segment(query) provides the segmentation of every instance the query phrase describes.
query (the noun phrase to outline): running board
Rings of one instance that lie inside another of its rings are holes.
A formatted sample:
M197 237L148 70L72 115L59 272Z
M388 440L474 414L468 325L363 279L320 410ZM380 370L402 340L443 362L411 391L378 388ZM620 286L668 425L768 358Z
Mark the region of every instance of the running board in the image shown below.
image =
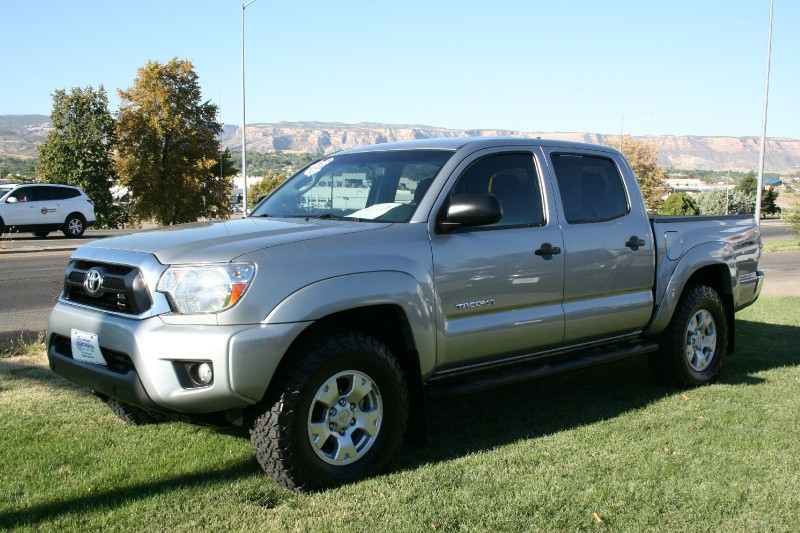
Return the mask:
M508 367L490 369L459 376L458 378L447 377L433 378L426 386L427 399L439 399L475 393L503 386L511 385L535 379L552 376L563 373L630 358L654 352L659 348L655 342L641 342L633 345L627 344L613 349L605 348L596 352L590 352L565 359L541 361L531 360Z

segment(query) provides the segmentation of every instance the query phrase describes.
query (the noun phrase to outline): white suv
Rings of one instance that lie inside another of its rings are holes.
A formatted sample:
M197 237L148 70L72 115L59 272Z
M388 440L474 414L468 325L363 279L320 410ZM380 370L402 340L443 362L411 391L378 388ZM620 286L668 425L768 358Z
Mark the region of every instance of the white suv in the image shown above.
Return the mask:
M52 231L61 230L66 237L78 238L82 236L86 228L96 222L93 202L80 187L52 184L22 184L8 191L0 191L0 234L9 231L30 232L39 237L45 237Z

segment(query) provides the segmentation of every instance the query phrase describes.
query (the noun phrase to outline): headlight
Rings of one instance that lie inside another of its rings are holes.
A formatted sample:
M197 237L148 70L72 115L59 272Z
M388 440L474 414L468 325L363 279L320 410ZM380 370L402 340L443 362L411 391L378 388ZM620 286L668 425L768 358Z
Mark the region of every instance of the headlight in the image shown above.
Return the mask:
M160 277L156 290L166 294L174 310L182 314L216 313L231 307L243 296L254 276L256 266L246 263L228 263L215 265L201 265L171 266Z

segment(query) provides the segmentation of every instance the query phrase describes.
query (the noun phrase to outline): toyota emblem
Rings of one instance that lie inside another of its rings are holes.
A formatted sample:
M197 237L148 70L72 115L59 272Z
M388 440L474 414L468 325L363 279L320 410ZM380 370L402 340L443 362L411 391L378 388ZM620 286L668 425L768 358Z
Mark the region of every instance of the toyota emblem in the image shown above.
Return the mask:
M87 293L91 296L98 296L101 292L103 281L103 277L100 271L95 268L93 268L88 271L84 280L83 285Z

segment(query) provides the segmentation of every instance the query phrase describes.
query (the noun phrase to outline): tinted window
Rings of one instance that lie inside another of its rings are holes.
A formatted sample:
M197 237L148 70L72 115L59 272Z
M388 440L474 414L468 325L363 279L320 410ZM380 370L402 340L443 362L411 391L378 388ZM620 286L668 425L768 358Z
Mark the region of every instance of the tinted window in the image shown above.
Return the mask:
M53 199L66 199L75 198L80 196L80 190L70 187L49 187L53 192Z
M570 224L595 222L614 219L628 213L627 199L623 182L616 166L612 160L600 157L566 154L553 154L552 160L559 188L565 218Z
M531 154L503 154L482 158L471 164L461 176L451 192L451 197L460 194L473 194L490 193L498 198L503 208L503 217L495 226L543 225L544 215L540 190Z
M9 197L13 197L17 199L18 202L23 202L34 201L32 187L21 187L16 190L9 195Z

